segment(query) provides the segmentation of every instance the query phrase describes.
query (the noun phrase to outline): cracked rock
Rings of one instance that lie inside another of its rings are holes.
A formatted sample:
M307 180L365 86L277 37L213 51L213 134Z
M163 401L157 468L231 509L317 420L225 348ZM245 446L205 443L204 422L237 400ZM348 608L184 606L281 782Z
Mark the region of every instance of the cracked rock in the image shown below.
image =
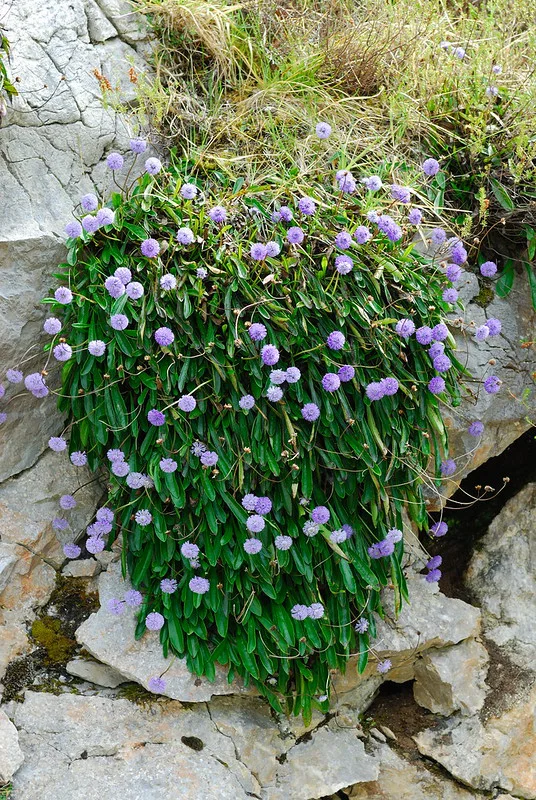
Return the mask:
M24 756L19 746L17 729L2 710L0 710L0 787L10 781L12 777L24 760Z

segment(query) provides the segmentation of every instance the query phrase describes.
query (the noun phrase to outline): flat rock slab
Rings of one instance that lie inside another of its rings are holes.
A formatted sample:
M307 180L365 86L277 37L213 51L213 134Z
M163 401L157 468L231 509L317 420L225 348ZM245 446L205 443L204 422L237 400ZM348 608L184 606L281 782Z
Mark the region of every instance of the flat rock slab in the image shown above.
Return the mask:
M10 781L14 773L18 770L24 759L23 753L19 746L18 733L15 727L4 712L0 709L0 787Z
M165 674L166 687L163 694L173 699L188 702L206 702L214 695L224 695L248 691L237 680L230 685L227 680L227 670L218 670L214 682L195 676L188 670L185 660L176 657L164 658L158 632L147 631L142 638L136 641L134 635L137 611L126 607L122 616L115 616L106 609L110 598L121 598L130 587L130 583L122 579L120 562L111 564L107 571L99 576L99 596L101 608L84 622L76 632L77 641L92 655L101 662L108 664L127 678L148 688L149 678Z
M126 677L107 665L95 661L78 658L67 663L66 670L69 674L102 687L115 688L128 681Z

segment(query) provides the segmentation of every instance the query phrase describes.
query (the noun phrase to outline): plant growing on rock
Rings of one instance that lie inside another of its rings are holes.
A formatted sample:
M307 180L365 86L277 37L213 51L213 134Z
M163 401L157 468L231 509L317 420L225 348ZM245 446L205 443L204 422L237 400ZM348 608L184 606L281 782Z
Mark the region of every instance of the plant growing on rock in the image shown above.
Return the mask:
M395 183L383 188L389 167L360 181L344 168L302 185L297 170L284 185L275 180L251 187L215 171L201 182L183 161L164 171L158 159L148 158L142 176L103 206L93 194L82 197L80 218L68 223L68 257L58 276L62 285L46 301L54 314L45 321L48 355L64 363L59 406L69 417L69 451L72 464L109 470L109 498L88 529L87 550L95 554L120 537L123 562L135 588L110 603L110 612L120 614L125 604L140 607L136 637L159 635L164 653L185 657L190 670L213 681L218 664L255 685L277 710L285 698L287 710L310 718L313 707L327 708L331 670L344 669L351 654L358 654L359 670L365 670L375 632L375 614L382 614L380 591L387 586L395 593L397 609L407 597L403 568L403 507L421 529L429 528L421 490L431 458L438 481L456 471L455 462L442 459L448 445L438 403L459 403L460 367L443 317L458 300L454 286L466 256L461 242L438 235L445 260L428 260L414 252L411 239L423 213L411 205L412 189ZM47 395L46 370L26 376L25 386L37 396ZM440 166L428 159L421 180L433 180ZM110 153L107 164L115 173L124 166L123 156ZM64 437L52 437L49 445L59 453L68 449ZM483 388L495 393L501 381L488 375ZM81 548L74 542L64 548L68 557L78 557ZM165 692L165 678L154 676L152 689ZM431 528L432 537L446 533L442 521ZM132 140L133 153L143 154L145 142ZM65 494L60 505L68 512L74 498ZM436 563L429 566L429 580L439 579ZM329 138L329 126L318 126L319 138Z

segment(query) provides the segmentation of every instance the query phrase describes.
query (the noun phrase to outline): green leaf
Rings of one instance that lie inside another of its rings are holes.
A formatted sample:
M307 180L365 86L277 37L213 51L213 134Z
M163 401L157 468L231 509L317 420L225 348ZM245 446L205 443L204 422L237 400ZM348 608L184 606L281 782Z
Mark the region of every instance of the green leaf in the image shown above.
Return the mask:
M507 259L504 263L503 269L495 285L495 290L498 297L506 297L512 289L515 271L513 260Z
M508 193L505 187L500 182L493 178L490 178L490 184L494 195L498 203L503 209L508 211L515 210L515 204Z

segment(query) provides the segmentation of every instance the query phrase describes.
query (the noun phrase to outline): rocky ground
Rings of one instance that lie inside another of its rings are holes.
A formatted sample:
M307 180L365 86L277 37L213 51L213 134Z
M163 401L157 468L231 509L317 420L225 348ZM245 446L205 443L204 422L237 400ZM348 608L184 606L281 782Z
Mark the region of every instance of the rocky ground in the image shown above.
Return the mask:
M65 563L58 534L51 525L60 495L78 488L73 530L84 531L103 492L96 478L45 451L47 439L63 429L52 398L42 403L24 395L7 407L11 424L0 429L0 785L12 786L12 800L92 800L105 794L111 800L194 800L256 797L265 800L309 800L331 796L373 800L464 800L471 798L536 798L535 651L536 483L524 484L479 534L456 563L454 552L448 555L459 575L440 591L419 573L424 558L417 540L408 532L410 604L396 621L391 614L379 626L378 653L394 663L387 677L371 671L358 679L354 665L334 680L334 707L329 717L316 716L308 729L298 720L275 716L256 695L219 677L214 684L194 679L179 659L164 661L155 633L134 642L131 618L110 616L101 605L124 590L116 551ZM125 150L128 131L125 120L103 108L94 69L123 83L125 100L133 99L127 78L130 63L142 67L147 37L124 0L17 0L3 21L13 48L13 70L24 90L0 132L0 185L4 201L0 229L0 362L3 370L37 354L44 308L38 304L64 251L58 235L80 194L104 183L99 163L110 148ZM488 362L505 383L499 398L480 397L450 419L455 455L471 451L446 493L452 496L461 477L512 445L520 460L528 451L515 446L528 426L527 407L518 401L536 368L534 349L521 346L534 337L535 321L522 278L506 300L495 299L486 314L503 319L503 335L480 345L460 339L469 368L480 374ZM482 322L476 277L467 276L468 319ZM476 448L464 432L468 420L482 418L487 432ZM149 678L167 669L164 698L146 692ZM430 509L440 506L437 498L430 497Z

